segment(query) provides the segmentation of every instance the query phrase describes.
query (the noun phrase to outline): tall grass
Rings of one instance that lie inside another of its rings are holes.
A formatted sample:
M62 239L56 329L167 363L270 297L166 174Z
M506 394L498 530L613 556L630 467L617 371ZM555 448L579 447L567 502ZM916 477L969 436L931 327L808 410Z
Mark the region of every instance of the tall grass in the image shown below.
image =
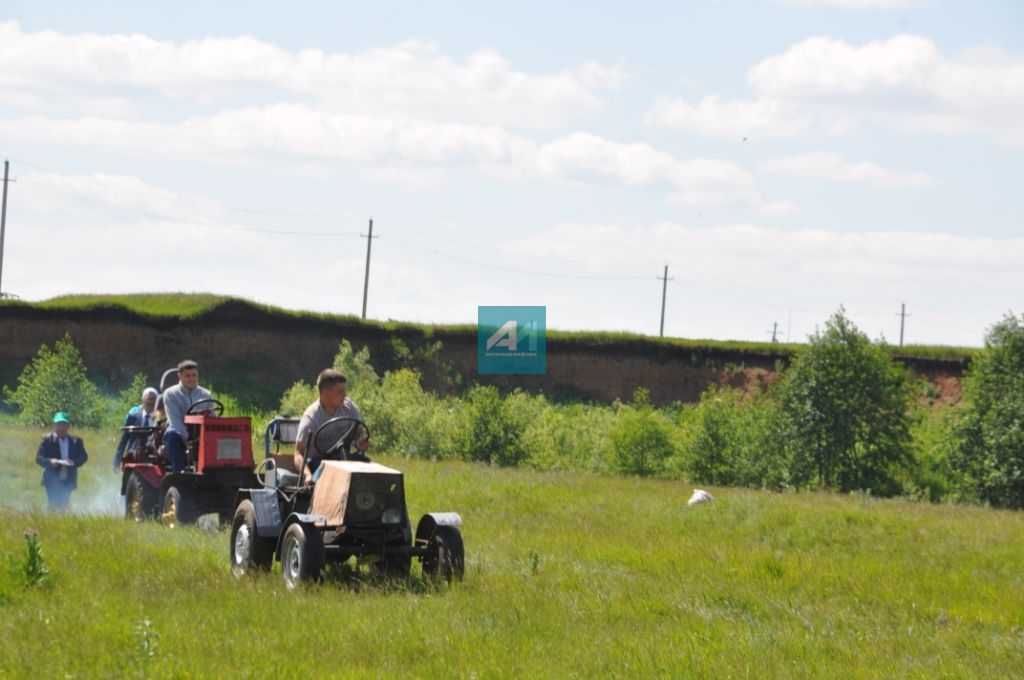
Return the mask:
M383 459L405 470L410 513L455 509L464 517L468 567L465 582L436 590L411 583L379 588L360 576L287 593L278 573L238 582L229 575L227 533L191 527L172 531L96 515L53 516L0 508L0 552L18 564L25 552L24 530L36 530L50 576L47 588L24 588L6 562L0 566L0 673L14 677L257 677L278 676L489 677L772 677L1014 677L1024 651L1024 516L979 508L882 501L859 496L777 494L712 487L715 503L687 508L691 486L678 482L500 468L456 462ZM3 426L0 430L0 464L6 470L23 468L29 433ZM99 488L105 468L91 464L82 469L83 488ZM20 483L9 476L0 483L5 500ZM86 433L96 461L102 442ZM24 496L43 493L35 485Z

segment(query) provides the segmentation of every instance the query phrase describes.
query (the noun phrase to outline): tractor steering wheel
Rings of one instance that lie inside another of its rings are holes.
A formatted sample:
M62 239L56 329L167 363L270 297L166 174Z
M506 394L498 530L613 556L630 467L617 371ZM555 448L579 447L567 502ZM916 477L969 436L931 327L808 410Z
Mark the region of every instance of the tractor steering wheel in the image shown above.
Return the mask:
M223 403L215 399L202 399L192 404L187 411L185 415L192 415L212 412L218 417L222 416L224 409ZM205 404L206 406L199 408Z
M353 455L351 448L361 426L369 438L369 430L364 422L356 418L343 416L331 419L321 425L312 436L312 442L315 448L324 459L349 460Z

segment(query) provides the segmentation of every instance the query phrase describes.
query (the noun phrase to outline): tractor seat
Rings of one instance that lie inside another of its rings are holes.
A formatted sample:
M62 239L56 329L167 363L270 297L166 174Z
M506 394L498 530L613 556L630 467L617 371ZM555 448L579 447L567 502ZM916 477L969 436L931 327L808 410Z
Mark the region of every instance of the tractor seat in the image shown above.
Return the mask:
M294 460L292 454L274 454L267 461L264 479L264 485L269 488L289 486L297 486L299 483L299 474L295 471Z

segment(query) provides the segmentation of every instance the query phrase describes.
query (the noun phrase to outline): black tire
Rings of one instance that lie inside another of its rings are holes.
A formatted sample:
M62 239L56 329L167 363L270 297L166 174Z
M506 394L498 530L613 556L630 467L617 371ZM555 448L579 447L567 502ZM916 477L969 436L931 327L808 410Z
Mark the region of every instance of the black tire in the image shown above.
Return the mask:
M430 579L438 581L443 580L449 583L454 579L462 580L464 573L464 546L460 530L453 526L440 526L428 544L426 553L422 559L422 565L424 576Z
M235 576L240 577L262 571L270 571L275 544L272 539L259 536L257 532L255 508L251 500L245 499L239 505L234 514L229 549L232 571Z
M171 486L165 493L161 509L161 520L164 525L173 528L195 523L199 516L191 490L183 486Z
M392 555L371 564L371 571L375 577L384 580L388 580L401 581L408 580L411 568L411 557L407 555Z
M321 534L314 529L307 530L303 525L294 522L287 529L282 540L281 556L282 574L287 588L292 591L303 582L319 581L322 577L323 569L325 565L325 553Z
M145 481L140 475L133 471L126 482L125 497L125 519L137 522L142 522L153 518L156 512L158 492Z

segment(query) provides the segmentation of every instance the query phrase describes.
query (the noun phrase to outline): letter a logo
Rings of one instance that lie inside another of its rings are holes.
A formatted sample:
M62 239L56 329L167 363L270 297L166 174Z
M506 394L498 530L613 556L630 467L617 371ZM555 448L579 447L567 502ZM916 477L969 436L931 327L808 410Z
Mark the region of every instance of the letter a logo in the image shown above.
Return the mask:
M496 346L499 347L505 347L514 352L517 350L517 324L516 320L509 320L502 325L496 332L489 337L485 346L489 350Z

